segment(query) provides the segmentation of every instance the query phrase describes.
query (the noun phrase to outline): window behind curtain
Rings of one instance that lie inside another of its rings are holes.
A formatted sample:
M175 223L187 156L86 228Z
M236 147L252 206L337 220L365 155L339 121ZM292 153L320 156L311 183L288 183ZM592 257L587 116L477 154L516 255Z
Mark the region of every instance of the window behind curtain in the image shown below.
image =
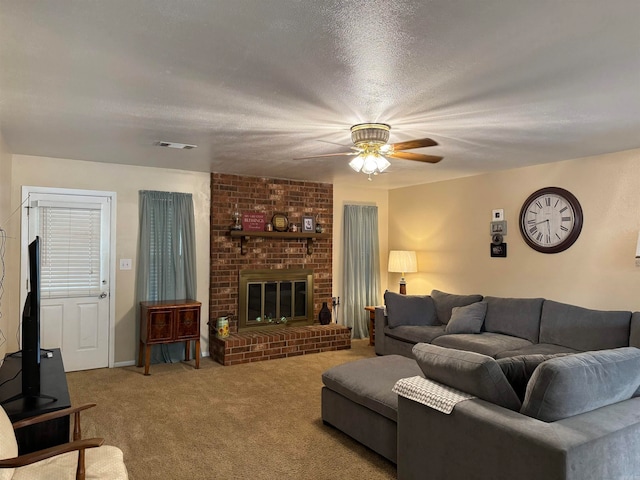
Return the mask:
M140 236L137 275L137 301L196 299L195 225L192 195L185 193L150 191L140 191ZM176 362L184 359L184 345L176 343L167 345L157 345L152 348L152 363L163 362Z
M344 300L343 304L345 325L352 327L352 338L359 338L368 337L368 312L364 310L365 307L378 305L380 292L380 272L378 226L378 206L344 205L344 248L343 282Z

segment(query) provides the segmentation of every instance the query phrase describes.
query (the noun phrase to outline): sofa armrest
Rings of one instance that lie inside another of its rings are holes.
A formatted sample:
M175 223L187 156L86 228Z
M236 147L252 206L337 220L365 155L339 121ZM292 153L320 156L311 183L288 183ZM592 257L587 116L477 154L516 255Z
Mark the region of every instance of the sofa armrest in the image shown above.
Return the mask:
M386 314L386 309L382 306L375 306L375 353L378 355L385 355L385 327L388 326L388 318Z
M636 453L640 448L640 398L635 398L579 415L551 423L545 423L479 399L468 400L458 404L449 416L406 398L398 397L398 479L445 478L451 480L477 478L490 478L494 480L513 480L563 479L567 480L640 479L640 456Z

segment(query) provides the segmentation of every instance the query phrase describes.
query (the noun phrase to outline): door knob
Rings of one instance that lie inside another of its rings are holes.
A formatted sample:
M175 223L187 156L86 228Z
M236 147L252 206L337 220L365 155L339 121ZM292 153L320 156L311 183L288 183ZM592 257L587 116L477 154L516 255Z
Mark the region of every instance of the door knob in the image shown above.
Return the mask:
M106 292L102 292L99 297L101 299L105 298L107 297L107 293Z

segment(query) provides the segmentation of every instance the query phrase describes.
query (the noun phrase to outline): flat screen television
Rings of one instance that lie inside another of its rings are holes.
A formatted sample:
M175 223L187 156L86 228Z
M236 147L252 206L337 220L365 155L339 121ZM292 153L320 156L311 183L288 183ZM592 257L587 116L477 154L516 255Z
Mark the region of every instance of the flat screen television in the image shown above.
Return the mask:
M20 393L1 402L5 404L21 399L29 403L34 402L38 399L47 399L55 401L54 397L41 394L41 374L40 369L41 359L40 336L40 300L41 296L40 287L40 238L36 237L34 241L28 246L29 262L29 289L23 310L21 330L22 334L22 350L10 355L21 357L21 376L22 384Z
M40 343L40 240L38 236L29 246L29 259L30 287L23 311L22 322L22 395L26 398L40 397L40 362L41 358Z

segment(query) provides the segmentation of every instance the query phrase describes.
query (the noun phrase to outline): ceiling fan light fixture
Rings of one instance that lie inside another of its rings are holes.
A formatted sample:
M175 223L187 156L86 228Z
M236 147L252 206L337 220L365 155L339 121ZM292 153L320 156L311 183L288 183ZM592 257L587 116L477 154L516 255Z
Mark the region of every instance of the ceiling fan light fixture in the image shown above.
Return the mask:
M368 175L373 174L377 171L378 167L378 162L375 154L368 154L364 159L363 167L362 168L362 172Z
M382 172L388 168L391 164L390 163L384 156L380 155L376 155L377 159L377 163L378 171Z
M385 144L389 141L390 127L388 124L378 123L361 123L363 124L358 124L351 127L351 135L352 141L357 147L364 148L367 146L380 146Z
M359 172L360 172L364 164L365 160L363 155L358 155L352 159L349 163L349 165L354 171Z
M355 157L348 165L356 172L361 172L367 175L376 175L384 171L390 166L390 162L384 157L376 153L368 152L370 153L364 152Z

